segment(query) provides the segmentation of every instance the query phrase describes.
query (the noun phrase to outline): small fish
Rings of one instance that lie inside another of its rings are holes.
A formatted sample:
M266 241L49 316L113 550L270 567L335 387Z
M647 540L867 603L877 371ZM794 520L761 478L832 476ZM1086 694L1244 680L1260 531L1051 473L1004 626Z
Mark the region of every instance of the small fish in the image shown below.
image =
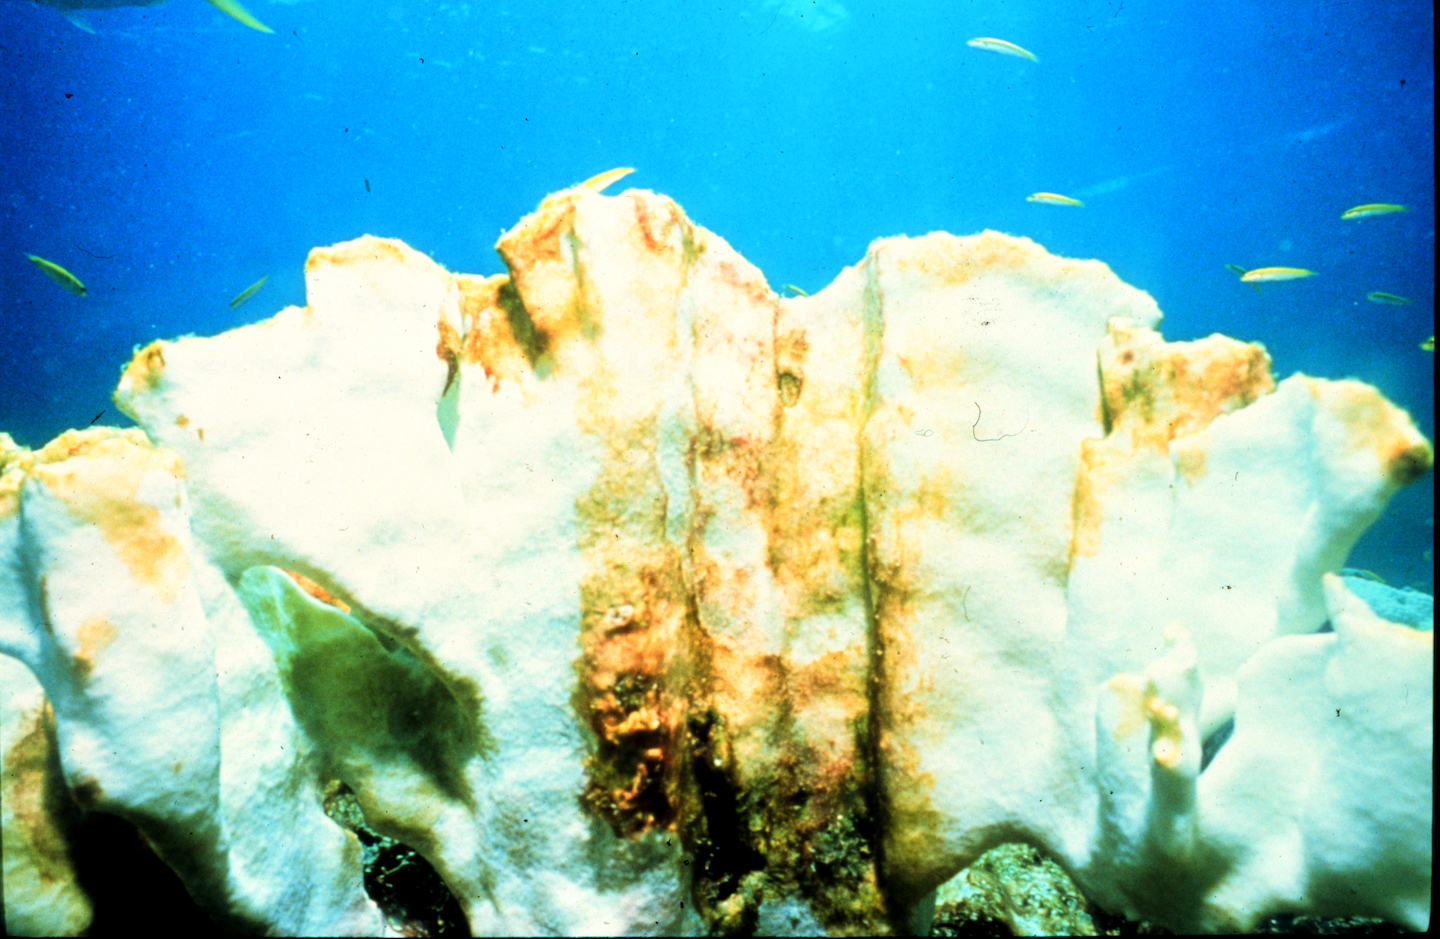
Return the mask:
M1289 267L1266 267L1248 271L1241 276L1241 282L1251 283L1290 280L1313 276L1316 272L1305 269Z
M87 290L80 280L64 268L55 263L34 255L27 255L28 260L42 271L45 275L68 291L77 296L82 297L87 296Z
M1407 298L1386 292L1380 291L1372 291L1365 296L1367 300L1374 303L1390 305L1411 305L1412 301Z
M231 309L237 308L253 296L263 285L269 279L267 274L246 288L237 295L228 303Z
M975 48L1027 59L1031 61L1039 62L1034 54L1015 44L1001 39L981 37L972 39L967 42L968 46Z
M1054 205L1075 206L1083 206L1083 202L1079 200L1059 194L1047 192L1037 192L1027 197L1027 201Z
M790 284L784 284L781 289L788 290L801 297L807 297L809 296L808 292L797 286Z
M1365 218L1408 211L1408 206L1396 204L1375 203L1377 204L1366 204L1353 207L1342 213L1341 220L1347 220Z
M609 170L596 175L581 183L580 186L591 189L596 192L601 192L610 185L627 175L634 172L634 168L625 168L621 167Z
M1387 583L1384 578L1370 570L1362 569L1345 568L1342 573L1347 575L1361 578L1383 584Z
M1428 351L1433 352L1435 347L1435 338L1433 334L1420 344L1420 348L1424 351Z

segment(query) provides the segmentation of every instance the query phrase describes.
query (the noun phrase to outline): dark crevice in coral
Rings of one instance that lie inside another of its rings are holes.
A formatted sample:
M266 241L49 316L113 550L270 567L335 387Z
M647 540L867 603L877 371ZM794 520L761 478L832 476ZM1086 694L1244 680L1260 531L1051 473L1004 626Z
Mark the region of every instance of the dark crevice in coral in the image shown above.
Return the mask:
M865 304L867 315L863 323L865 334L863 373L865 382L864 409L859 430L858 502L861 537L860 553L862 600L864 605L868 645L867 710L863 725L857 728L858 743L864 764L864 801L867 817L863 835L869 839L877 881L886 905L894 914L896 905L884 880L884 844L880 834L885 828L885 814L881 788L880 736L882 695L884 671L884 645L877 616L876 571L872 556L868 513L869 471L866 455L864 429L873 411L876 392L875 378L879 356L876 337L883 326L883 315L879 309L881 301L872 276L866 279ZM899 925L892 914L892 927Z
M196 935L223 937L244 935L248 930L227 929L216 923L190 896L177 874L156 854L138 828L125 819L103 812L88 812L69 831L71 856L80 888L91 899L94 917L87 936L130 936L139 928L149 935ZM264 925L256 923L252 931L259 933Z
M1221 749L1228 742L1234 731L1234 720L1233 716L1203 739L1200 772L1204 772Z
M528 363L541 379L547 377L554 366L550 354L550 336L536 326L512 280L506 280L497 293L496 300L504 311L513 337L523 352Z
M714 712L691 714L687 722L693 779L699 794L702 809L700 823L695 827L692 854L696 862L695 894L702 910L713 912L716 905L735 894L746 875L764 869L767 860L745 841L737 795L722 765L716 767L714 755L722 729L717 727Z
M460 904L430 863L410 847L376 832L366 824L353 791L342 782L327 786L326 811L336 821L355 833L363 847L364 888L400 935L423 937L470 936L468 920Z
M368 841L366 836L356 832L368 849L364 873L364 888L391 922L397 924L403 935L433 937L470 935L468 921L459 903L432 866L415 851L402 843L387 839Z

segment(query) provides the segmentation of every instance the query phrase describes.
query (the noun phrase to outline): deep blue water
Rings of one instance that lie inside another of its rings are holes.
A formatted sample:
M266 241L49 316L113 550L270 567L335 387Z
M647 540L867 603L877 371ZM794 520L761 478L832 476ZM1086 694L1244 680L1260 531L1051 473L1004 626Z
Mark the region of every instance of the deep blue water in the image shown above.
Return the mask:
M1434 24L1431 4L1278 0L1197 4L1109 0L1051 3L860 0L747 0L743 2L442 3L417 0L246 0L275 35L256 33L199 0L85 12L89 35L46 6L0 0L0 429L35 447L67 427L122 422L109 397L134 345L188 333L211 334L304 301L302 269L307 250L367 233L401 238L454 271L500 272L493 241L549 193L617 165L639 168L624 184L665 192L779 283L819 290L879 236L992 229L1032 237L1056 254L1099 259L1159 301L1169 340L1223 333L1266 344L1280 378L1297 371L1374 382L1434 439L1433 355L1417 347L1434 330ZM1350 559L1400 583L1432 584L1433 476L1402 493ZM1320 276L1248 290L1224 265L1309 267ZM30 252L65 265L88 285L88 298L68 295L24 260ZM1035 52L1039 63L967 48L972 36L999 36ZM1406 203L1406 214L1341 222L1342 210L1366 202ZM1042 189L1084 198L1083 210L1027 203L1024 196ZM231 311L228 300L264 273L271 279L247 305ZM1378 306L1364 297L1376 289L1413 299L1412 306Z

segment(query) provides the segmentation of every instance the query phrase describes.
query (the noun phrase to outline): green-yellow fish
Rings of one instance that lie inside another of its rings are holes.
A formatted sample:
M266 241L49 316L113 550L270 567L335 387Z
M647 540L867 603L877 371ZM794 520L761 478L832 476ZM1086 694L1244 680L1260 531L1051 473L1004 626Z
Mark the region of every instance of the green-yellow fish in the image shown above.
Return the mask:
M1433 334L1420 344L1420 348L1425 351L1433 352L1435 347L1435 338Z
M1365 296L1367 300L1374 303L1392 305L1411 305L1412 301L1404 297L1381 291L1372 291Z
M1305 269L1290 267L1266 267L1248 271L1241 276L1241 282L1251 283L1290 280L1313 276L1316 272Z
M969 40L967 44L971 47L1027 59L1038 63L1038 58L1027 50L1011 42L995 38L982 37Z
M32 254L27 256L28 260L42 271L45 275L65 289L75 295L81 297L87 296L87 291L82 282L67 270L59 265L45 259Z
M246 288L233 298L229 303L230 308L236 308L252 297L263 285L268 279L268 274Z
M1408 211L1408 207L1404 205L1379 203L1375 204L1366 204L1353 207L1342 213L1341 220L1347 220L1365 218Z
M581 183L580 186L590 189L597 192L601 192L610 185L634 171L634 169L622 167L609 170L596 175Z
M782 285L782 289L791 291L796 295L803 297L807 297L809 296L808 292L792 284Z
M1083 206L1083 202L1079 200L1059 194L1047 192L1037 192L1027 197L1027 201L1054 205L1075 206Z

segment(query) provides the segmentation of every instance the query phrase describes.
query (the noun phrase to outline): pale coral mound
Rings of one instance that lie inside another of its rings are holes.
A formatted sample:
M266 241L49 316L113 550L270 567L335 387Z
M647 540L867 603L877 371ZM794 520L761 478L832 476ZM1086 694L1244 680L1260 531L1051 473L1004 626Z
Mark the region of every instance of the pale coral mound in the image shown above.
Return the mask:
M915 926L936 888L996 843L1040 845L1103 907L1183 929L1244 930L1277 911L1375 915L1417 930L1430 922L1433 638L1377 619L1332 574L1393 493L1431 468L1431 448L1404 413L1363 384L1295 376L1275 384L1263 348L1225 338L1165 343L1155 303L1098 262L1058 259L1028 240L993 233L884 239L816 296L780 300L753 266L664 197L635 190L610 198L581 187L553 195L499 242L508 277L453 275L402 243L367 237L310 254L307 305L216 337L152 343L126 369L115 399L144 431L72 431L36 453L8 446L0 467L0 650L24 662L41 687L6 702L18 729L5 738L6 918L65 932L89 917L65 873L62 822L33 807L40 786L132 820L212 916L236 929L286 934L373 934L387 927L363 889L356 838L322 811L327 786L348 785L373 829L412 846L440 872L478 934L877 933ZM1236 734L1202 775L1201 739L1233 715Z

